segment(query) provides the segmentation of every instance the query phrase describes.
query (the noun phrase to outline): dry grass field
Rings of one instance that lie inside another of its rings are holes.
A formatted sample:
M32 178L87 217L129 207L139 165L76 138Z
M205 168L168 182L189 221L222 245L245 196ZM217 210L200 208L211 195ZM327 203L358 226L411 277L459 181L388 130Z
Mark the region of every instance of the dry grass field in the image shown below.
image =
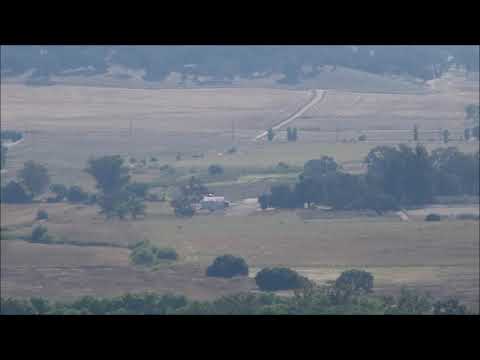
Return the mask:
M257 212L246 216L200 215L190 219L177 219L166 204L159 203L148 203L148 217L132 222L102 221L93 207L85 207L72 218L54 215L46 223L52 235L72 241L90 243L98 242L124 246L143 239L148 239L161 246L173 247L180 254L180 264L191 264L204 269L215 256L230 253L243 256L252 268L279 265L297 268L316 281L329 280L345 268L368 268L378 279L378 287L389 293L399 290L395 286L400 284L425 288L437 295L455 294L474 307L478 304L479 232L479 221L464 221L448 220L437 223L429 223L415 217L407 223L394 217L360 217L303 220L296 211ZM42 245L47 248L51 247L50 254L38 252L36 256L40 259L45 255L50 268L59 265L77 267L82 263L113 264L124 270L128 251L124 249L99 247L98 255L92 247ZM10 245L2 250L2 257L11 259L2 262L2 266L17 268L33 253L27 251L29 245ZM17 222L10 220L17 228L17 234L26 234L34 214L32 209L30 219L22 207L6 205L2 210L14 215L21 214L27 222L25 228L19 227ZM42 264L43 260L32 260L31 269ZM10 277L19 274L8 271L2 275L13 281ZM96 269L96 276L101 277L102 270ZM16 241L7 240L3 243L16 244ZM109 251L113 252L110 258L104 257ZM59 255L65 252L76 256ZM76 294L84 294L81 287ZM68 214L68 205L63 205ZM180 285L176 290L183 291ZM20 288L24 282L18 282Z
M230 280L206 277L204 267L186 263L162 266L155 270L143 269L130 266L126 249L95 247L84 247L65 245L49 245L31 244L19 241L2 242L2 271L1 292L4 297L25 297L38 296L53 299L71 300L84 295L107 297L122 295L127 292L136 292L151 291L159 293L170 293L183 294L191 298L200 300L213 299L228 294L255 289L255 283L252 279L240 278Z
M348 171L362 171L362 160L371 148L380 144L393 145L410 140L414 123L420 125L420 137L430 150L442 146L437 130L448 127L454 139L447 146L457 146L463 151L478 151L478 143L458 141L463 132L464 106L478 99L478 89L449 79L430 84L432 90L416 94L365 93L328 89L325 99L291 125L299 128L299 142L289 144L281 131L272 143L251 141L258 133L286 118L308 100L310 92L302 90L237 88L233 89L131 89L60 85L45 87L29 87L17 84L2 84L1 127L26 132L25 141L9 150L8 171L2 175L2 182L12 178L25 161L31 159L47 165L53 181L68 185L79 184L93 192L94 182L83 170L89 157L111 154L158 157L160 165L169 164L187 173L191 169L204 171L211 164L220 164L239 173L238 179L212 180L211 188L235 201L258 195L273 181L292 178L296 174L269 174L268 170L282 161L294 167L301 167L307 160L325 155L334 156ZM343 269L355 267L370 269L377 280L377 289L388 293L397 291L400 284L415 286L441 296L457 296L478 311L479 221L448 220L437 223L422 222L426 210L413 211L411 221L402 221L394 217L366 217L353 215L349 218L307 219L292 211L255 212L245 216L199 215L189 219L177 219L165 203L147 203L147 218L134 221L104 221L95 207L60 204L1 205L1 224L16 235L28 235L38 209L43 207L50 213L46 225L52 234L64 240L88 244L99 242L123 247L146 238L159 245L174 247L180 255L179 264L160 267L157 272L133 267L128 263L128 249L116 247L31 244L23 241L2 240L2 295L69 298L81 295L109 296L127 291L155 290L161 292L172 291L203 299L255 287L252 279L222 280L204 278L204 269L215 256L230 253L244 257L254 270L264 266L281 265L292 267L320 282L332 279ZM142 174L133 174L134 181L156 181L164 175L157 169L148 169ZM231 129L235 122L237 153L226 156L225 152L232 144ZM367 134L367 142L340 142L356 138L361 134ZM133 120L133 137L129 136L129 120ZM183 152L182 160L175 161L176 152ZM204 158L194 159L192 154L204 153ZM335 129L341 129L337 144Z

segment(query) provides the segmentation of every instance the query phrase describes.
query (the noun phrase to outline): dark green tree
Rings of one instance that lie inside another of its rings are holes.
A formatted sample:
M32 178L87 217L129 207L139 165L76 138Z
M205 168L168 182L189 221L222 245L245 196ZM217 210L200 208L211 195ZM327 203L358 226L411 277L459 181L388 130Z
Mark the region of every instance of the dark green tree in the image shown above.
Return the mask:
M465 117L467 120L471 120L474 123L478 124L480 120L478 119L480 118L479 114L480 110L480 105L470 104L465 107Z
M449 137L450 133L449 130L445 129L442 133L443 139L444 144L447 144L449 141Z
M395 314L418 315L431 313L432 309L432 300L430 296L421 294L413 290L402 287L400 295L396 301L396 307L391 309L388 313Z
M439 300L433 304L433 315L464 315L468 313L465 306L459 303L458 299L448 299L446 300Z
M213 176L217 175L220 175L224 173L224 170L222 166L221 165L213 164L208 167L208 171L209 175Z
M398 203L405 204L424 204L430 202L433 196L432 184L434 173L430 156L424 146L418 145L413 149L401 144L398 148L386 146L382 146L376 147L370 151L365 160L367 167L367 174L366 178L368 186L378 189L385 194L393 196Z
M243 258L227 254L222 256L217 257L210 266L206 269L206 275L210 277L223 277L230 278L236 276L248 276L248 266Z
M292 135L291 133L292 139L292 141L297 141L298 139L298 131L296 127L292 129Z
M30 192L35 196L42 194L48 187L50 182L50 177L48 171L46 167L33 161L28 161L24 164L23 168L18 171L17 175L21 181Z
M258 197L258 201L262 210L268 209L270 201L270 196L267 194L263 194Z
M273 291L284 290L297 289L302 288L310 285L310 281L306 278L300 275L295 271L288 268L277 267L275 268L265 268L258 272L255 278L256 283L258 287L262 290L267 291Z
M89 174L96 180L96 186L103 194L113 194L122 191L129 182L130 178L128 167L124 166L122 157L118 155L113 156L106 156L98 158L92 158L88 160L88 165L85 171Z
M43 209L39 209L37 212L36 216L36 220L47 220L48 218L48 213L47 211Z
M83 190L80 186L71 186L68 190L66 196L68 201L72 203L77 203L84 202L88 200L89 194Z
M50 191L56 194L56 201L61 201L66 197L68 192L68 188L65 185L61 184L52 184L50 187Z
M30 239L33 243L49 243L52 241L52 237L48 234L48 229L44 226L42 225L38 225L33 228Z
M6 164L6 163L8 148L2 145L0 145L0 169L1 169L5 168Z
M368 293L372 292L373 288L373 283L374 279L372 274L368 272L361 270L352 269L342 272L340 276L336 279L335 284L335 288L345 291L351 294Z
M32 196L26 189L24 185L18 182L14 181L10 181L8 184L1 188L1 201L7 203L28 203L32 201Z
M287 133L287 141L292 141L292 129L289 127L288 126L286 131L287 131L286 135Z
M132 183L127 185L126 188L127 191L132 193L137 197L143 199L144 199L148 196L148 192L151 186L147 183L134 182Z
M129 213L134 218L144 214L145 206L136 198L134 193L128 190L130 178L128 167L124 166L122 157L118 156L106 156L96 159L89 159L86 171L96 179L96 186L100 191L97 201L101 209L101 213L105 214L109 218L116 216L123 220Z
M479 125L478 125L472 128L472 136L476 138L478 139L476 140L480 140L480 138Z
M192 205L199 202L203 199L204 195L208 194L208 190L206 186L197 178L192 176L189 180L187 184L182 185L178 187L170 204L174 209L175 214L178 216L185 216L189 217L194 215L195 211Z
M269 128L267 134L268 141L271 141L269 142L273 141L273 140L275 136L275 134L272 128Z

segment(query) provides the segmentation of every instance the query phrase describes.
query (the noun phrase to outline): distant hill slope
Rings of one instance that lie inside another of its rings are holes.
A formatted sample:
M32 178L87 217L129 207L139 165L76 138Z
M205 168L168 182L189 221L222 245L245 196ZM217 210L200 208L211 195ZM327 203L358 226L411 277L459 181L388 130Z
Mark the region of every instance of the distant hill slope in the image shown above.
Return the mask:
M454 64L471 71L479 71L479 46L473 46L1 46L2 73L2 78L19 76L26 73L25 80L35 84L46 84L52 76L62 77L69 76L94 76L110 74L112 67L128 69L130 71L118 72L116 76L128 79L139 73L143 80L151 82L163 81L173 73L177 73L179 77L178 83L192 83L193 85L228 84L239 78L253 80L272 78L280 85L293 85L309 81L318 77L328 78L324 66L343 67L379 75L398 75L424 80L430 80L438 77Z

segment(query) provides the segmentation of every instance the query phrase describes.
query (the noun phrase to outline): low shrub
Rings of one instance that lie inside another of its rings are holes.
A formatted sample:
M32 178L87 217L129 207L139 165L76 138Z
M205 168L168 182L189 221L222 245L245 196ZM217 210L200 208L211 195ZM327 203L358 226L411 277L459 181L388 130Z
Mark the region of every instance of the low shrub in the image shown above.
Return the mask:
M34 227L31 234L30 241L34 243L51 243L53 242L53 238L48 234L48 230L45 226L39 225Z
M152 244L147 240L145 240L131 246L132 252L131 250L130 259L132 263L138 265L153 266L157 264L163 260L177 260L178 256L177 252L173 249L167 248L160 248Z
M459 303L458 299L448 299L446 300L440 300L434 303L433 308L433 315L464 315L468 312L465 306Z
M153 252L156 256L157 260L176 260L178 259L178 255L176 251L174 249L170 248L161 248L153 246L152 249Z
M285 170L289 169L289 165L284 162L280 161L277 165L277 169L281 170Z
M221 277L230 278L236 276L248 276L249 271L248 266L243 258L227 254L222 256L217 257L212 264L208 267L206 271L206 275L210 277Z
M56 194L56 202L60 202L61 201L67 196L68 190L66 186L62 184L52 184L50 187L50 191Z
M128 185L127 186L127 191L131 192L132 193L136 196L143 199L144 198L148 195L148 192L150 188L150 184L146 183L135 182Z
M372 292L374 279L372 274L366 271L353 269L342 272L335 282L335 288L337 289L344 290L350 293L368 293Z
M268 291L288 290L293 289L297 289L305 287L311 283L307 278L300 275L295 271L288 268L276 267L278 268L264 268L256 275L255 280L257 285L261 290Z
M89 194L83 190L80 186L73 186L68 189L68 191L66 195L68 201L74 203L78 203L87 201L89 198Z
M43 209L39 209L37 212L36 216L36 220L46 220L48 219L48 215L47 211Z
M183 206L179 206L174 208L174 214L179 217L192 217L195 213L195 212L194 208L190 205L187 205Z
M433 214L429 214L425 217L425 221L441 221L441 216L437 214L431 213Z
M218 175L220 175L224 173L224 170L222 166L214 164L209 166L208 171L209 175L213 176Z

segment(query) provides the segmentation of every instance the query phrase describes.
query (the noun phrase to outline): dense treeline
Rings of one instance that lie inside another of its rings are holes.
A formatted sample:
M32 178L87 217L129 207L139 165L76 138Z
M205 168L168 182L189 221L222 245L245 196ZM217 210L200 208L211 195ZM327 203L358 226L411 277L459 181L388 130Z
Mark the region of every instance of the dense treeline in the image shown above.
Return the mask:
M373 209L380 213L387 210L393 210L401 206L430 204L437 195L479 195L479 153L471 154L462 153L454 147L436 149L430 155L422 144L412 148L401 144L398 147L386 146L378 146L371 150L365 160L367 168L366 174L355 175L343 172L333 158L324 156L320 159L311 160L306 163L297 183L292 187L288 185L278 185L272 186L269 194L264 194L259 197L259 202L262 208L272 207L281 208L296 208L309 207L315 204L330 206L336 209Z
M2 58L2 75L18 75L34 69L34 77L39 78L54 74L92 74L105 73L110 64L117 64L136 69L145 69L147 80L162 80L171 72L178 72L186 76L190 74L211 76L223 80L231 80L236 76L251 77L256 73L267 75L273 73L282 73L287 76L282 81L286 83L295 83L305 74L302 70L302 66L311 66L315 67L325 65L344 66L379 74L406 74L427 80L437 77L452 64L457 64L471 71L478 71L479 64L478 46L3 46L1 54ZM311 72L308 76L315 74Z
M17 180L12 180L0 189L0 201L7 203L30 203L37 197L45 193L49 189L56 196L46 198L47 202L59 202L65 199L72 203L98 204L101 209L100 213L109 218L117 217L124 220L129 214L132 219L145 215L146 206L144 200L148 195L149 185L144 183L130 182L129 168L124 165L124 161L120 155L89 158L85 171L94 178L99 193L89 194L80 187L75 185L68 188L62 184L50 184L50 176L47 169L44 165L31 161L25 162L23 168L17 172Z
M202 302L190 300L186 297L169 294L161 295L151 293L129 294L112 298L98 298L86 296L72 302L51 302L42 298L19 299L7 298L1 298L0 313L7 315L46 315L50 314L73 315L125 315L130 314L143 315L147 314L166 315L274 315L367 314L452 314L461 315L468 314L467 308L455 299L434 300L431 296L421 294L403 287L398 297L394 297L374 295L370 290L360 287L351 286L352 281L344 281L340 278L331 285L321 286L310 286L296 291L292 297L278 296L273 293L240 293L222 297L216 300Z

